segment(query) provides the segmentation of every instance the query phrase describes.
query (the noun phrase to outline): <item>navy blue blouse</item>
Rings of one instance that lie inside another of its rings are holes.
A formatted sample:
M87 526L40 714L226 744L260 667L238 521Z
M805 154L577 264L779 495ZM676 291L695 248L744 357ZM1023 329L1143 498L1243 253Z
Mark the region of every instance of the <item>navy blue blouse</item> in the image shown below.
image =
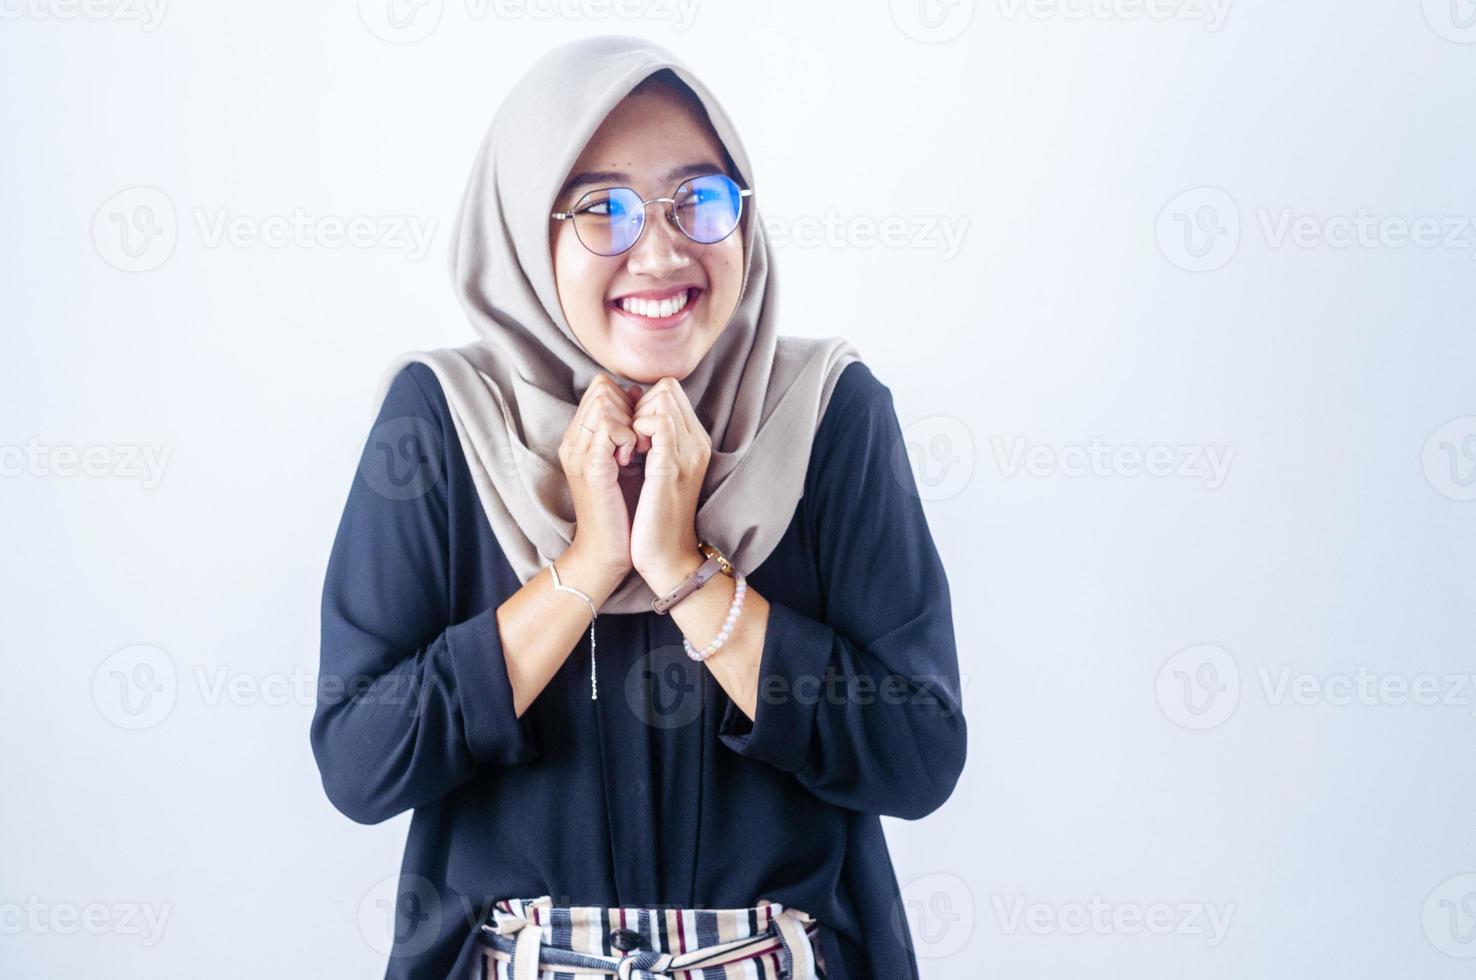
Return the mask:
M879 815L920 819L949 798L965 762L966 738L948 585L916 491L889 390L859 360L845 367L814 440L803 497L779 546L747 579L772 606L761 661L756 719L751 722L701 664L685 656L674 620L652 612L597 618L599 697L591 699L588 632L521 718L516 715L495 617L495 609L522 585L502 553L482 510L439 383L427 365L412 363L396 376L363 452L329 559L322 601L321 671L311 742L328 798L349 818L369 825L414 809L401 874L388 978L470 978L477 957L476 925L496 899L550 895L558 905L748 907L763 897L817 917L830 980L906 980L919 975Z

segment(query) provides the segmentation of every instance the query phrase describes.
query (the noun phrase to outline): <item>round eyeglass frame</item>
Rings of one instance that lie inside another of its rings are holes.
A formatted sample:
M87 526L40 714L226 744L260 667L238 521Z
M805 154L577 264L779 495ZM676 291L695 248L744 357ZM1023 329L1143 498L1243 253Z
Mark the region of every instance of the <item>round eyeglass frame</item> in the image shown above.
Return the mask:
M634 248L640 241L646 229L645 210L648 205L658 202L667 205L664 209L667 219L685 237L692 242L703 245L717 244L733 234L741 224L744 212L743 200L754 193L753 188L743 188L725 174L720 173L697 174L682 181L669 196L650 199L641 199L639 193L632 188L620 186L593 189L581 196L571 210L551 212L550 218L557 220L572 220L592 195L608 193L621 190L630 192L640 203L641 226L631 243L624 248L613 252L603 252L592 247L579 232L578 221L574 225L576 236L582 245L593 254L609 257L623 254ZM733 227L722 237L708 241L697 239L683 227L675 212L675 203L683 188L694 181L706 179L718 176L730 184L737 190L738 208Z

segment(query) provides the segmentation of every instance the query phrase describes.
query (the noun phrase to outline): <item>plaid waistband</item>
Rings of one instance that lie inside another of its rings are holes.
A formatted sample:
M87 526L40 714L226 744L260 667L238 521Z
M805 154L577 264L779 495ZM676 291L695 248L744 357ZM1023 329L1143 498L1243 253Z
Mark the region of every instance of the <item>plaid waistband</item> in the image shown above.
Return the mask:
M704 969L730 980L820 980L825 965L818 944L819 924L808 914L765 899L749 908L707 909L648 907L554 906L549 895L531 899L507 898L493 904L489 920L480 926L487 980L548 980L578 976L615 976L623 980L700 980Z

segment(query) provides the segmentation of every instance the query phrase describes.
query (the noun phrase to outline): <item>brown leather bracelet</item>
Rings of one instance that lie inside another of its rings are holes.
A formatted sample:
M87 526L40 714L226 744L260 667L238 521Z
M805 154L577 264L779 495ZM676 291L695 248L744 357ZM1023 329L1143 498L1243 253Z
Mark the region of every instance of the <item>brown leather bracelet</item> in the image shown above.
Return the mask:
M701 587L714 575L720 573L732 575L732 565L718 549L704 542L699 542L699 550L706 556L704 562L673 589L664 595L653 599L651 604L654 612L664 615L676 603Z

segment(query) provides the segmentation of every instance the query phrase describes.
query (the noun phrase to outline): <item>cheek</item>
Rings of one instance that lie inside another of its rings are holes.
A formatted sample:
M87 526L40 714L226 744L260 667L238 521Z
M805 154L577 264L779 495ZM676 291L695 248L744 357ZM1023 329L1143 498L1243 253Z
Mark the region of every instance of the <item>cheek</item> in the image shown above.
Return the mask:
M744 249L742 239L736 234L723 242L715 251L711 252L707 266L707 273L715 294L726 297L735 302L742 280Z
M556 240L553 249L554 267L559 298L568 317L587 316L602 309L604 292L610 275L600 260L570 236Z

